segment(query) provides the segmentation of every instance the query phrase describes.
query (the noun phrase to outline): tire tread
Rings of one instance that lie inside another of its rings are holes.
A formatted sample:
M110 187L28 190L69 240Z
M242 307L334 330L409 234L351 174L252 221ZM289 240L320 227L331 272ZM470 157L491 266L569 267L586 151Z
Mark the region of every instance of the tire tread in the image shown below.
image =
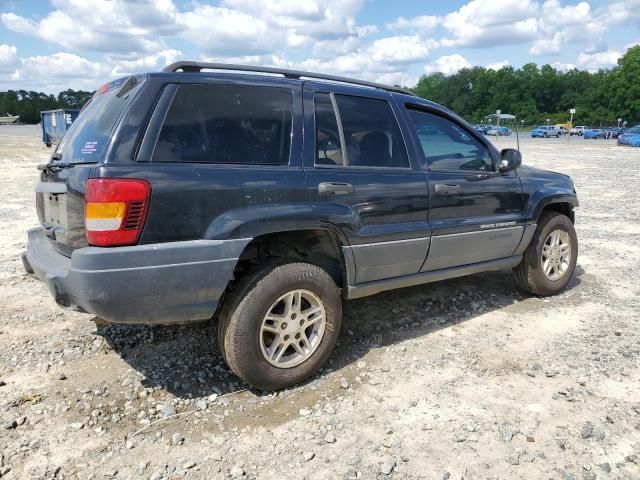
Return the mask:
M514 278L518 287L528 292L542 296L551 294L536 278L535 263L538 261L536 248L542 240L541 236L546 226L556 218L559 217L569 218L559 212L555 211L543 211L538 220L536 230L529 245L525 251L522 261L513 269ZM577 244L572 247L577 250Z
M231 370L241 378L256 387L267 390L278 389L301 381L318 368L312 368L305 364L309 361L312 365L318 363L311 357L302 364L289 370L293 381L260 379L256 381L255 369L259 367L251 363L242 352L242 345L254 332L251 327L239 320L256 303L251 294L264 288L276 279L284 284L292 286L311 279L324 285L333 287L332 294L339 304L333 309L330 301L325 303L327 318L334 318L339 333L341 308L338 290L331 276L323 269L315 265L299 261L273 260L254 267L244 274L230 290L221 310L218 323L218 343L224 359ZM329 343L335 343L337 336ZM328 357L329 352L320 356ZM253 382L249 377L253 377Z

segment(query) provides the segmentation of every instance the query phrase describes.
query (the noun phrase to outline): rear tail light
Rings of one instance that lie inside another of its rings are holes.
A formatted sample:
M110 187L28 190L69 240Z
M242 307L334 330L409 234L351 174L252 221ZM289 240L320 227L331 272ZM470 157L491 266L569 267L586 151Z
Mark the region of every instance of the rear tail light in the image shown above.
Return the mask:
M96 95L100 95L107 92L110 88L110 84L108 83L106 83L101 86L100 86L96 92Z
M150 184L146 180L134 179L91 179L87 182L85 194L85 230L88 243L95 246L117 246L136 244L143 229L147 213L151 190Z

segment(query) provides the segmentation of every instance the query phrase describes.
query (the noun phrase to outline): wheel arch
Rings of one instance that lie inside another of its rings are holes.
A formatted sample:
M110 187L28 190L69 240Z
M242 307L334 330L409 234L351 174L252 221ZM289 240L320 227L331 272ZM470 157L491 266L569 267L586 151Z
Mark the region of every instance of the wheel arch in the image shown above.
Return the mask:
M555 188L545 189L536 191L531 197L526 210L526 217L529 222L537 222L541 214L545 211L556 211L565 215L570 218L573 223L575 223L575 217L574 210L579 204L575 192L564 188L561 189Z
M353 274L351 271L353 262L342 247L347 243L340 232L336 232L334 228L317 226L303 229L280 230L256 235L245 247L238 260L234 273L236 278L242 275L245 270L256 264L275 259L301 261L316 265L327 271L339 288L344 288Z
M539 215L545 212L550 211L554 211L562 214L566 216L575 224L575 218L574 205L569 202L553 202L545 205L541 210Z

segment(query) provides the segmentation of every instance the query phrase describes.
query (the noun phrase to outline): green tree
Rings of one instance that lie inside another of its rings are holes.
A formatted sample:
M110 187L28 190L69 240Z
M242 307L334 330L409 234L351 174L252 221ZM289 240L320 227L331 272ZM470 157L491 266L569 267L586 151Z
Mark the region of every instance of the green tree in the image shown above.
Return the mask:
M61 92L57 97L53 95L39 92L22 90L15 91L11 90L4 92L0 92L0 115L12 114L20 116L20 121L26 123L36 123L40 122L40 112L43 111L64 108L71 108L80 109L90 99L93 94L92 92L68 90Z
M616 115L626 120L630 123L636 123L640 122L640 44L628 49L624 56L618 60L618 66L611 73L610 86L611 90L609 110Z
M463 69L455 74L447 76L439 72L422 76L414 89L417 95L443 105L471 121L482 121L486 115L493 113L498 109L505 113L512 113L529 125L545 122L548 117L552 123L563 123L569 121L569 109L576 108L577 112L574 123L598 126L617 125L617 118L624 118L630 125L640 123L640 44L629 49L613 69L591 72L578 70L560 71L549 65L539 66L530 62L517 69L509 66L494 70L478 67Z

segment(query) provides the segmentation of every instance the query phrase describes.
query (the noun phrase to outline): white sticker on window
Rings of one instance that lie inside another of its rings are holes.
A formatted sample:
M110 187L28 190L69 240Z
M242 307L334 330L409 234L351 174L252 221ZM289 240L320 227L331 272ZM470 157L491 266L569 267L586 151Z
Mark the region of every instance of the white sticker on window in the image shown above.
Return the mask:
M90 142L86 142L84 146L81 150L81 154L91 154L96 152L97 148L97 141L88 141Z

